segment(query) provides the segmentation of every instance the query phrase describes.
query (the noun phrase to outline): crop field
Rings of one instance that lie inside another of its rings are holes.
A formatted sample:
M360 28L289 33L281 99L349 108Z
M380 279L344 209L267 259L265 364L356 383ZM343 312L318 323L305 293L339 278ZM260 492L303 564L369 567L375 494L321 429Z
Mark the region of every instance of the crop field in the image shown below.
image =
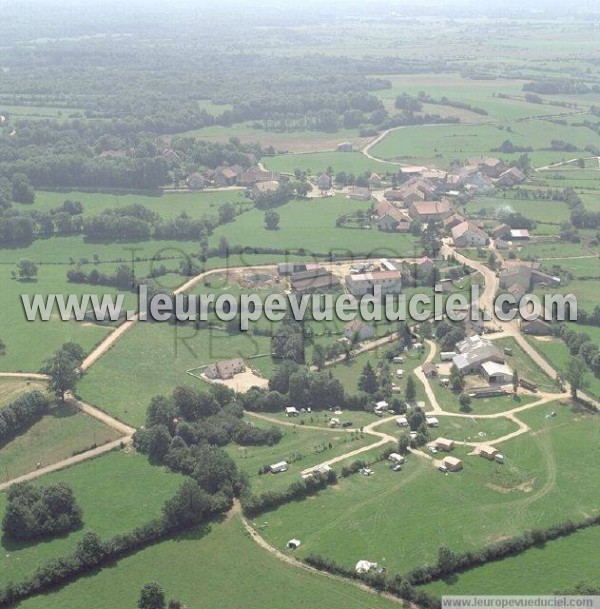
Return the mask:
M562 242L557 238L553 239L549 238L524 244L519 251L519 258L524 259L548 259L587 255L593 255L594 252L585 248L582 244L568 243Z
M293 174L296 169L300 169L314 175L318 175L331 167L334 173L343 172L361 175L367 172L378 172L383 178L386 173L397 173L398 169L396 165L370 159L358 152L336 152L312 153L284 155L265 158L264 163L267 169L283 173Z
M290 609L320 606L324 604L332 609L387 609L399 606L390 600L357 589L350 584L288 565L257 546L243 529L238 516L225 521L194 529L177 538L160 543L117 562L117 568L106 568L95 574L81 579L56 592L21 603L22 609L81 609L81 599L86 598L86 609L104 609L108 606L135 606L141 587L149 581L158 581L169 597L178 599L191 609L201 609L206 606L227 609L238 609L242 604L267 609L279 609L283 606ZM235 556L235 569L233 572L231 556ZM232 587L232 576L236 583Z
M600 258L597 256L591 256L583 258L559 258L543 261L543 266L547 271L552 272L561 269L570 273L577 277L600 277Z
M592 558L600 542L600 527L595 527L547 543L542 547L531 549L518 556L508 558L473 569L459 575L424 586L424 590L436 596L481 594L482 590L487 594L503 595L508 594L520 595L529 594L552 594L558 590L562 591L581 581L596 585L600 584L597 566Z
M1 408L11 403L21 395L27 392L35 390L44 390L46 382L19 378L0 378L0 408Z
M590 278L585 280L573 280L569 281L563 285L556 287L544 289L537 289L533 291L541 297L545 294L574 294L577 299L578 308L591 312L598 303L597 292L597 279Z
M336 219L341 215L361 210L368 211L370 203L350 200L341 195L329 198L300 200L295 200L276 208L280 216L279 230L267 230L264 225L264 214L262 210L254 209L236 218L235 222L217 227L208 242L212 245L217 246L221 237L226 237L230 244L251 247L265 247L296 250L303 247L307 252L322 253L334 252L343 255L350 255L354 253L369 254L380 257L412 257L420 255L421 247L418 239L408 234L383 233L375 229L354 229L336 228Z
M113 452L62 471L49 474L40 479L40 484L48 484L63 481L70 485L83 512L83 527L75 532L37 544L11 542L4 537L0 542L1 552L0 587L11 581L17 581L31 574L38 565L52 558L64 555L74 550L76 544L86 530L94 530L104 539L129 531L151 519L159 516L164 502L172 497L183 480L181 476L168 472L162 468L149 465L146 457L128 450ZM0 514L5 514L6 494L0 493Z
M580 467L581 455L597 452L600 420L596 417L551 404L521 414L535 432L512 439L501 445L507 461L503 466L466 454L470 451L458 446L453 452L464 460L464 469L456 474L441 475L429 462L412 455L401 472L392 472L385 463L374 465L375 474L369 478L357 475L339 481L338 488L323 491L313 500L290 504L261 516L260 521L269 523L262 532L274 545L280 546L292 536L304 540L299 554L320 553L349 566L362 557L385 564L390 572L404 571L435 560L439 545L446 544L456 551L478 548L503 536L515 535L532 526L543 527L568 518L577 519L598 509L595 499L587 490L597 483L600 472L584 470ZM558 416L552 419L545 418L552 409L558 410Z
M119 438L120 434L108 426L68 405L60 404L22 434L0 447L0 481L6 481L35 470L39 462L44 467L83 451Z

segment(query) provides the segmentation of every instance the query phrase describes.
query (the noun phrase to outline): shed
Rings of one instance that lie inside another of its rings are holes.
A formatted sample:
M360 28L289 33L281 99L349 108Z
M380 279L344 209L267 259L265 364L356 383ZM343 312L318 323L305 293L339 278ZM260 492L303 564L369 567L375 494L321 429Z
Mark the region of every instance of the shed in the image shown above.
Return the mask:
M403 427L408 427L409 425L408 421L406 416L401 416L395 419L398 426Z
M356 563L355 570L356 572L362 574L367 573L374 569L378 567L377 563L374 563L367 560L360 560Z
M288 467L288 465L286 461L282 461L271 465L270 468L271 473L279 473L287 471Z
M380 412L388 409L389 408L389 404L385 401L380 401L375 404L374 410L377 412Z
M513 373L509 367L504 364L500 364L492 361L482 363L482 368L483 374L490 384L504 384L511 383L513 379Z
M439 425L439 421L436 417L432 416L426 416L426 425L429 427L438 427Z
M301 541L297 539L292 539L287 542L286 547L290 549L296 549L301 546Z
M489 460L494 460L499 451L493 447L488 445L483 445L478 447L477 452L478 455Z
M442 461L443 465L450 471L458 471L462 469L463 465L462 460L452 456L446 456Z
M394 461L395 463L402 464L405 462L405 458L401 455L397 453L394 452L389 454L388 459L390 461Z
M452 440L441 437L439 437L431 444L436 448L440 450L449 451L454 448L454 441Z
M297 416L300 414L298 410L294 407L293 406L291 407L286 407L285 409L285 413L288 417Z

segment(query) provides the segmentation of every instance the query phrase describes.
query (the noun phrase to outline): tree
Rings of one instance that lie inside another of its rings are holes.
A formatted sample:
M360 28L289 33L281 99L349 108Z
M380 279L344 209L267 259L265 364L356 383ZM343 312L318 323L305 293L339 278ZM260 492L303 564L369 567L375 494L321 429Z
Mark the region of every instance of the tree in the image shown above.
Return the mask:
M12 178L12 200L19 203L31 204L34 202L35 196L34 190L27 176L21 173L15 173Z
M324 347L320 343L314 346L313 352L312 363L320 372L325 366L326 360Z
M80 377L79 365L81 360L79 351L80 347L73 343L66 343L63 347L54 353L51 357L47 359L41 371L50 377L49 388L64 402L66 393L74 389Z
M279 213L273 210L267 210L264 215L264 219L265 225L268 230L277 230L279 224L280 218Z
M200 488L200 487L194 480L186 480L181 486L174 497L165 504L163 511L165 522L171 527L177 529L181 529L201 523L210 512L212 504L210 495Z
M519 378L518 372L515 370L513 374L512 383L513 387L513 391L516 399L517 395L519 386L520 379Z
M153 582L144 585L140 592L139 599L137 605L138 609L165 609L166 605L165 595L163 590L158 583Z
M410 446L410 438L409 434L405 433L404 433L400 435L398 443L398 452L401 454L405 454L407 453Z
M0 340L0 355L5 355L6 353L6 346L5 342L1 339Z
M450 382L452 389L456 392L462 391L465 385L464 378L460 371L454 363L450 370Z
M451 573L455 569L457 561L457 558L454 552L447 546L444 545L439 547L438 554L438 566L441 572L445 574Z
M460 407L461 412L469 412L472 410L470 406L471 400L470 396L466 393L462 393L459 397L459 401Z
M218 209L218 218L219 224L223 224L231 222L235 219L236 214L234 205L230 202L226 202L221 205Z
M577 393L578 391L587 387L589 380L587 377L588 371L587 367L584 361L581 357L570 357L564 376L565 380L569 383L573 399L577 399Z
M37 276L38 269L37 265L33 262L27 259L21 259L17 264L17 272L20 280L29 280Z
M405 394L406 400L408 402L413 402L416 398L416 384L413 376L409 374L407 378Z
M366 393L371 394L376 393L379 389L380 385L375 372L370 362L368 360L363 368L358 382L358 388Z

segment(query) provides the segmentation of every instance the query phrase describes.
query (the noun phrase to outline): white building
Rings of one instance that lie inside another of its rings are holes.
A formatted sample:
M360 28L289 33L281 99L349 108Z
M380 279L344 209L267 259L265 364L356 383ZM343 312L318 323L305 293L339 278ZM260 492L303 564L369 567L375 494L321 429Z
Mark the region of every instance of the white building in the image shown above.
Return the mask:
M369 294L373 294L375 287L379 287L381 294L400 293L401 289L401 272L397 271L379 271L360 274L348 275L345 279L346 285L350 293L357 297Z
M288 467L288 465L286 461L282 461L271 465L270 468L271 473L279 473L287 471Z
M493 361L483 362L481 367L484 376L490 384L507 384L512 382L513 378L513 373L509 367L504 364L500 364Z

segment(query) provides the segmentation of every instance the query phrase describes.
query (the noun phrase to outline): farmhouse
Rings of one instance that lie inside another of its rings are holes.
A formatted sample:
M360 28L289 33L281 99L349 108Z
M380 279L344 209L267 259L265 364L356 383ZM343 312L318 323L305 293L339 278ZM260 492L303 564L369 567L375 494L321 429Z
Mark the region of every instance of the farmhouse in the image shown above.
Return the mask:
M237 180L238 176L237 172L231 167L224 166L216 169L214 173L213 178L215 185L222 187L230 186L235 184Z
M317 179L316 183L318 187L321 191L326 191L330 189L332 185L332 181L330 176L325 173L321 173Z
M443 222L444 228L449 231L453 229L456 226L465 222L465 218L459 214L455 213L447 217Z
M481 367L484 376L490 384L504 384L511 383L513 378L513 372L504 364L500 364L492 361L488 361L483 363Z
M478 167L481 172L488 177L493 178L498 178L506 169L505 163L498 159L486 157L472 157L466 160L468 165Z
M417 201L410 204L409 211L410 217L424 223L431 221L442 221L453 213L450 203L446 200L440 201Z
M439 450L447 451L451 451L454 447L454 441L452 440L441 437L439 437L431 443L431 447L432 446Z
M499 272L499 282L500 288L506 289L516 284L520 286L526 291L532 290L535 285L544 284L551 286L555 286L560 285L560 277L552 276L532 266L521 264L515 266L513 265L506 266L505 260L505 267Z
M288 467L288 465L286 461L283 461L270 465L270 469L269 467L271 473L279 473L287 471Z
M480 445L476 450L478 455L489 460L494 460L496 455L499 454L499 451L493 447L488 445Z
M494 239L503 239L510 236L511 227L506 224L502 223L493 228L491 234Z
M280 185L279 181L275 180L265 181L257 182L254 186L252 192L254 197L264 194L268 194L277 191Z
M402 276L399 271L380 271L378 272L372 272L361 274L347 275L345 279L346 286L351 294L355 296L360 296L368 294L373 294L375 287L380 288L382 294L399 293L401 289L401 280Z
M442 459L442 463L448 470L453 472L460 471L463 466L462 460L458 458L451 456L447 456Z
M331 291L335 289L339 286L339 280L333 274L322 267L315 268L292 274L290 281L293 290L298 293L305 293L327 291Z
M238 359L225 360L209 365L205 370L205 376L210 379L218 379L225 380L232 379L234 375L245 371L246 367L243 359L237 358Z
M488 242L488 238L486 233L470 222L465 221L451 229L451 235L455 246L460 247L478 247L485 246Z
M188 176L187 181L188 188L191 190L202 190L205 186L205 180L203 176L199 173L193 173Z
M344 330L344 337L350 340L357 338L360 341L366 340L375 337L375 330L374 326L365 323L358 319L355 319L347 324Z
M376 222L379 230L390 232L392 231L405 233L410 231L412 220L406 213L392 206L391 204L387 203L389 207L385 212L378 216Z
M526 180L526 176L522 171L515 167L511 167L513 168L508 169L502 173L500 175L496 181L496 185L507 187L512 187L525 181Z
M274 181L279 181L280 177L278 173L270 171L264 171L257 168L254 168L247 171L242 171L237 180L238 186L251 187L259 182Z

